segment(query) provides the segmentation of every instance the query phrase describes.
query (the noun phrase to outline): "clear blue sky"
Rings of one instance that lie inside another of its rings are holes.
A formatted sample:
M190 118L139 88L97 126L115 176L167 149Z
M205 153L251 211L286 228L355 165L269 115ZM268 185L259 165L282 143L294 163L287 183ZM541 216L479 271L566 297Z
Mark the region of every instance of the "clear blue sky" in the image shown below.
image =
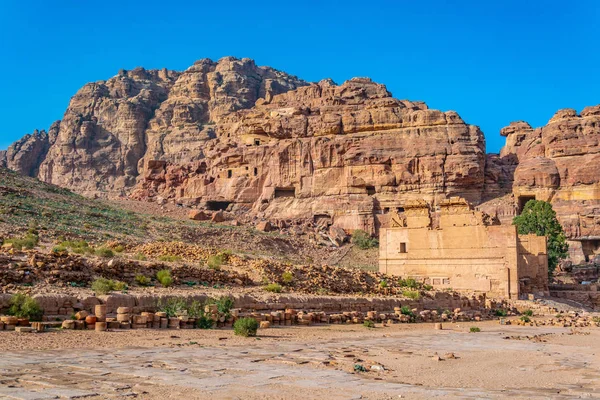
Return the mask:
M229 55L254 58L259 65L268 65L311 81L329 77L340 83L355 76L368 76L384 84L397 98L426 101L431 108L457 111L467 122L479 125L486 135L488 151L495 152L504 144L498 130L513 120L526 120L535 126L544 125L557 109L568 107L581 111L584 106L600 104L600 2L595 0L572 1L441 1L277 1L107 1L52 1L0 0L0 75L2 79L0 102L0 149L27 133L47 127L62 116L72 95L85 83L115 76L120 68L131 69L137 66L183 70L202 57L217 59Z

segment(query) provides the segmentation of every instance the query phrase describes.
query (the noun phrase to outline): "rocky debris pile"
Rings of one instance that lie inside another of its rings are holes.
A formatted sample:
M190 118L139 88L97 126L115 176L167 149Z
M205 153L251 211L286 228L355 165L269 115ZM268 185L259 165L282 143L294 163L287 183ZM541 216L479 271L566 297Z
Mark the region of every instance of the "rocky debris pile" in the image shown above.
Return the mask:
M380 273L340 267L307 265L296 265L266 260L249 260L251 268L260 271L267 281L277 283L295 292L318 294L328 293L337 294L347 294L354 293L388 295L395 296L408 294L417 297L425 294L432 288L417 282L408 283L400 278L386 275Z
M600 315L580 314L576 312L571 312L564 314L557 314L554 318L546 319L537 319L529 323L538 326L548 326L571 327L577 328L590 327L600 327ZM527 323L520 320L516 323Z
M153 242L137 246L132 249L132 253L141 253L151 259L158 259L163 256L177 257L186 261L205 261L214 252L202 246L198 245L189 244L181 242Z
M96 278L101 277L123 281L131 285L136 284L136 275L143 275L150 278L155 277L158 270L169 269L173 278L174 284L194 284L203 283L209 285L248 286L253 284L250 278L245 274L229 271L204 268L198 265L180 264L169 264L153 262L146 262L117 258L109 260L83 257L83 256L64 253L44 253L36 251L12 251L0 253L0 288L5 291L24 285L32 285L40 283L61 286L85 286Z

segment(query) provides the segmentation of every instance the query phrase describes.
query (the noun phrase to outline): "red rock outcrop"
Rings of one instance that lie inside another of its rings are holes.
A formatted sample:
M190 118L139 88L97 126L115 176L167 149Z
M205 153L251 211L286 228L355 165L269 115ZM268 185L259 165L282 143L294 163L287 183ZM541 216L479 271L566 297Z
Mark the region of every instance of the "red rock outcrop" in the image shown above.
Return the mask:
M40 131L36 130L31 134L28 134L10 146L4 154L0 156L4 161L3 166L28 176L37 176L40 165L46 157L49 150L56 140L60 121L53 123L47 133L44 129Z
M486 182L489 191L498 190L501 181L500 176L505 178L505 192L513 195L509 201L517 213L527 200L534 198L540 200L550 201L568 237L574 241L569 244L574 252L579 248L579 261L596 254L600 252L600 106L586 107L579 115L574 109L563 109L555 113L546 126L534 129L524 121L512 123L500 132L506 139L506 144L499 155L494 158L488 157L486 175L499 177ZM512 182L510 178L510 170L514 171Z
M0 154L0 165L85 194L114 197L125 195L144 200L173 201L214 210L225 209L248 212L255 222L266 220L313 219L315 224L373 231L411 199L425 199L434 205L451 196L461 196L508 223L528 198L551 200L570 238L600 241L600 106L586 108L579 114L573 109L559 110L546 126L534 129L524 121L512 123L501 131L507 142L499 155L484 155L484 138L478 127L466 124L455 112L431 110L424 103L394 99L384 86L360 77L338 85L329 80L311 84L269 67L256 66L252 60L227 57L215 62L204 58L182 72L138 68L122 72L108 80L87 84L73 97L62 120L48 130L28 135Z
M190 163L182 163L178 160L147 160L147 170L132 196L142 199L158 196L175 199L192 204L205 204L208 208L233 207L252 210L258 217L276 216L283 219L324 217L337 225L352 229L360 228L373 231L377 223L376 215L400 208L407 199L418 197L434 200L458 193L478 203L483 187L484 151L483 135L477 127L465 124L455 112L443 112L428 109L425 104L394 99L383 85L362 78L351 80L339 86L328 80L258 100L255 107L220 115L214 127L216 138L205 142L202 151L203 158Z

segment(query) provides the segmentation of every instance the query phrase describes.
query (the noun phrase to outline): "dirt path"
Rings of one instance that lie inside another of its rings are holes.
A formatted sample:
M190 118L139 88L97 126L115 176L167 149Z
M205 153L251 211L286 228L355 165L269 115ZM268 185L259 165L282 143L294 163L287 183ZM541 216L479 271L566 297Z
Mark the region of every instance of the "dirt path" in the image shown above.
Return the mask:
M442 331L433 330L431 324L399 325L369 329L358 326L322 326L307 328L279 328L260 331L260 338L235 338L230 330L200 331L131 331L102 333L78 331L37 334L0 333L3 355L0 361L0 398L24 399L74 398L81 396L96 399L122 398L132 396L143 399L326 399L467 398L600 398L600 329L573 332L567 329L501 326L494 322L478 323L483 332L467 333L470 324L451 324ZM364 367L369 372L354 373L355 364Z

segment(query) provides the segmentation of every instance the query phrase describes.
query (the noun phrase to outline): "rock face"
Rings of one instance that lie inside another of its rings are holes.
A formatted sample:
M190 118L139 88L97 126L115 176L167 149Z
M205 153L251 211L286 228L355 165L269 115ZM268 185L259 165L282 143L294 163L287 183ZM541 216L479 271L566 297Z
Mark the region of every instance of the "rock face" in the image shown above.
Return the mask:
M512 123L501 131L507 142L500 154L486 156L484 138L478 127L466 124L455 112L431 110L423 103L394 99L384 86L365 78L356 78L339 85L329 80L309 84L294 76L267 67L257 66L252 60L227 57L215 62L204 58L182 72L138 68L121 72L108 80L87 84L73 97L63 118L48 130L28 135L0 154L0 165L85 194L113 197L123 196L160 202L172 201L211 211L247 212L255 222L270 220L276 226L284 226L289 219L311 219L317 227L333 225L348 230L359 228L374 232L410 200L424 199L434 206L450 196L461 196L508 223L527 199L534 198L551 200L570 238L598 238L600 247L600 176L600 106L586 108L579 114L573 109L559 110L546 126L535 129L525 122Z
M530 199L550 201L568 237L574 242L570 243L571 250L580 254L572 257L581 261L592 258L600 252L600 105L586 108L579 114L573 109L559 110L544 127L534 129L525 122L515 122L500 131L506 138L506 144L499 156L488 157L486 176L491 178L485 182L491 191L508 193L513 196L507 207L513 207L515 214Z
M157 197L171 198L190 204L204 204L210 209L226 208L230 205L250 210L259 217L286 219L307 218L327 218L333 223L344 228L374 230L381 215L402 207L404 201L415 196L433 201L458 192L478 203L482 192L485 160L483 135L477 127L465 124L455 112L443 112L428 109L425 104L393 99L384 86L363 78L355 79L338 86L328 80L258 100L253 108L220 114L214 126L215 138L204 141L201 157L183 159L166 156L161 159L147 160L145 173L133 194L134 198L144 199Z
M45 159L50 148L55 142L57 137L60 121L53 123L47 133L44 129L40 131L36 130L31 134L26 135L8 148L4 155L0 155L0 159L3 159L2 165L22 174L30 176L37 176L40 165Z

